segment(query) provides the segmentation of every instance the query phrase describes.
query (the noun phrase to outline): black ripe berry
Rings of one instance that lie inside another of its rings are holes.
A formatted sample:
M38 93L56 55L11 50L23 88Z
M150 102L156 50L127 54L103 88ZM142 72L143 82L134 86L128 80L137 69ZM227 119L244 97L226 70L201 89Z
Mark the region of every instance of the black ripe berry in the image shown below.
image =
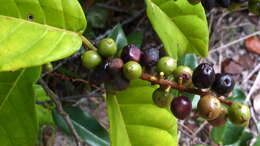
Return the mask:
M202 89L207 88L208 88L213 84L215 77L215 73L214 69L212 65L205 63L200 64L195 70L194 70L192 78L192 81L195 86Z
M231 4L231 0L216 0L216 1L220 6L224 8L228 8L230 5Z
M227 74L216 74L215 79L215 80L212 86L212 90L213 90L218 94L220 95L224 95L232 91L235 85L235 82L231 75Z
M186 119L190 114L192 110L192 106L191 102L188 97L183 96L179 96L181 97L174 98L171 104L171 110L175 117L182 120Z
M141 51L139 48L132 44L130 45L128 45L124 47L122 52L121 57L125 63L129 61L133 61L138 62L140 61L142 52Z
M144 50L141 60L142 65L146 66L147 67L151 67L155 65L156 65L156 64L159 60L159 55L160 53L158 49L154 48L150 48L145 50Z

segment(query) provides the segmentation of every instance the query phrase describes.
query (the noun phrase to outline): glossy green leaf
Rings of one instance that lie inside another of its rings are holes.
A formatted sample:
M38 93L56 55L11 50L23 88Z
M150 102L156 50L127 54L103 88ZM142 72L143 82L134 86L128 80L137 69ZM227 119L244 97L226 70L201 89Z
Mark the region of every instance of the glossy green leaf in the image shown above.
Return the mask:
M5 146L35 146L37 135L37 130L38 126L36 116L35 107L35 103L33 85L39 77L41 72L39 67L33 68L24 69L14 72L0 72L0 130L0 139L1 143L0 145Z
M221 127L216 127L212 129L211 134L212 139L215 143L220 144L226 145L236 143L240 138L244 131L245 127L237 126L233 124L229 121L223 126Z
M45 105L41 104L43 105L36 104L36 109L37 117L39 125L39 126L46 125L54 125L54 121L53 121L51 109L54 107L50 105L52 104L45 103L47 104ZM34 87L35 98L37 102L42 102L50 100L50 97L47 96L46 93L42 87L42 86L36 84L36 85L32 86Z
M138 47L140 48L143 42L143 40L144 34L141 32L134 32L132 33L127 36L128 43L130 44L134 44Z
M250 139L254 138L253 137L253 134L249 132L243 132L243 133L237 142L233 144L229 145L224 145L227 146L246 146L250 144L248 143Z
M235 87L232 92L232 96L227 98L229 100L231 100L237 102L244 102L246 98L246 94L245 93L241 88L237 87Z
M148 82L140 80L136 80L131 83L129 88L117 94L108 93L107 101L109 118L110 122L110 131L109 129L110 136L111 146L120 146L118 145L127 146L175 146L178 144L177 133L177 127L176 120L169 110L164 108L160 108L153 104L152 97L152 92L158 87L152 85Z
M192 54L185 54L187 55L183 55L178 61L178 65L182 65L187 66L194 70L198 65L198 59L196 55Z
M69 115L76 130L83 141L92 146L108 146L109 144L108 138L108 134L106 130L101 126L100 125L96 119L95 119L87 113L83 111L79 108L75 107L66 107L65 110ZM68 127L63 118L60 114L55 111L53 113L54 120L57 126L65 132L71 135L71 132Z
M146 0L147 10L147 14L154 29L157 33L164 45L165 51L166 49L167 54L177 59L186 53L194 53L202 57L206 57L208 52L208 29L207 20L205 14L204 9L201 4L192 5L186 0Z
M9 0L0 0L0 23L1 27L0 32L0 71L4 71L15 70L31 66L36 66L44 64L67 57L79 49L81 45L81 41L80 34L86 29L86 20L80 5L77 0Z

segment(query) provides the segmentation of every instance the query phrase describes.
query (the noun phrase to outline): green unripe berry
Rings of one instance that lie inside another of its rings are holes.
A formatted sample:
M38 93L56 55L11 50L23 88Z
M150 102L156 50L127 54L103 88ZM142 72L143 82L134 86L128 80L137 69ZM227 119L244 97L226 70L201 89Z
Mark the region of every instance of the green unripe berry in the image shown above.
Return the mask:
M86 51L81 57L83 65L87 68L90 69L95 67L101 63L102 62L102 58L101 57L96 51L90 50L91 51Z
M228 112L228 116L230 120L233 124L241 126L245 126L248 125L250 118L250 110L248 106L244 104L236 102L237 103L233 103L229 108Z
M175 69L174 74L175 79L179 84L186 85L190 85L192 82L192 73L193 73L192 69L186 66L179 66Z
M141 76L142 72L142 68L140 64L136 62L132 61L130 61L126 63L123 67L123 71L124 75L128 80L132 80L137 79Z
M170 104L173 98L172 94L168 91L166 90L168 89L159 88L157 89L153 92L152 98L154 103L154 104L160 107L168 107Z
M45 65L46 72L47 71L49 72L53 70L53 66L51 62L50 62L46 64Z
M104 57L110 57L116 54L117 50L117 46L114 40L110 38L104 38L106 39L102 39L98 44L98 53L102 55Z
M160 72L162 72L166 75L170 75L168 74L174 73L172 72L176 69L177 65L177 61L171 57L167 56L166 57L162 57L157 64L157 70Z

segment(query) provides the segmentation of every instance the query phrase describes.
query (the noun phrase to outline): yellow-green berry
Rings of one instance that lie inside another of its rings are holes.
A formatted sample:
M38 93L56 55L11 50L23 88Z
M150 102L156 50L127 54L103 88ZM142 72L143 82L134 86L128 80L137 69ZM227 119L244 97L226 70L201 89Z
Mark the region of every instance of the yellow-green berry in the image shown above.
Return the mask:
M98 44L98 53L102 55L104 57L111 57L115 55L117 51L117 46L114 40L110 38L104 38L106 39L102 39Z
M126 63L123 67L123 71L124 75L128 80L132 80L137 79L141 76L142 72L142 68L140 64L136 62L132 61L130 61Z
M250 110L248 106L244 104L236 102L232 104L229 108L228 112L228 116L230 120L233 124L241 126L245 126L248 125L250 118Z
M168 74L174 73L172 72L176 69L177 65L177 61L171 57L167 56L163 57L162 57L157 64L157 68L158 72L164 72L165 75L170 75Z
M102 62L102 58L101 57L96 51L90 50L91 51L86 51L81 57L83 65L87 68L89 69L93 68L97 66Z

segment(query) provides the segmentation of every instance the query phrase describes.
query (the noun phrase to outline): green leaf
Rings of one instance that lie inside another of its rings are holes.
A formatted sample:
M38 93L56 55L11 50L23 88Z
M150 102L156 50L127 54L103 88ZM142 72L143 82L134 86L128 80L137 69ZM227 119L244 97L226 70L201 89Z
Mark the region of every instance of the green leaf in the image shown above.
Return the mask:
M235 102L241 102L241 103L245 101L246 97L246 95L244 91L240 88L239 87L235 87L232 92L232 96L227 98L229 100L231 100Z
M83 111L79 108L75 107L66 107L65 110L69 115L76 130L83 141L92 146L107 146L109 145L108 138L108 134L106 130L101 126L100 125L96 119L95 119L87 113ZM58 127L68 134L72 135L71 134L71 132L68 127L63 118L60 114L55 111L53 113L54 120Z
M236 143L229 145L224 145L227 146L247 146L249 141L249 140L253 138L253 134L248 132L243 132L243 133L240 138L239 141L236 142Z
M216 127L212 129L211 134L212 139L215 143L220 144L226 145L231 144L232 144L238 141L241 136L242 135L245 128L246 127L237 126L233 124L229 121L223 126L221 127Z
M201 4L192 5L186 0L146 0L147 10L147 14L153 27L159 36L164 45L165 51L166 49L167 54L177 59L183 55L187 53L194 53L202 57L206 57L208 52L208 42L209 38L207 21L204 10Z
M11 0L13 1L0 0L0 23L1 27L0 32L0 71L8 71L33 66L37 66L61 59L69 56L80 48L82 42L80 36L86 28L86 20L80 5L77 0L26 0ZM29 17L32 21L27 20Z
M260 146L260 136L258 136L257 140L254 145L255 146Z
M142 32L134 32L132 33L127 36L128 43L130 44L134 44L138 47L140 48L142 44L144 35Z
M54 120L53 122L52 114L51 110L50 110L52 107L48 104L47 103L44 107L44 105L40 105L36 104L36 109L37 117L39 125L39 126L46 125L54 125ZM40 101L44 102L45 101L50 100L50 97L47 96L45 91L42 87L42 86L36 84L36 85L32 86L34 87L35 97L36 101ZM47 109L49 108L45 108L49 106L50 109Z
M188 66L189 67L194 70L198 65L198 59L196 55L192 54L185 54L187 55L183 55L178 61L178 65Z
M177 127L176 120L169 110L164 108L160 108L153 104L152 97L152 93L158 86L153 86L148 82L140 80L136 80L131 83L129 88L115 95L108 93L107 101L109 118L110 124L110 131L109 129L110 136L111 146L153 146L159 145L166 146L175 146L178 144L177 133Z
M38 126L36 116L35 107L35 103L33 85L39 77L41 72L39 67L34 68L30 68L24 69L14 72L0 72L0 130L0 137L1 145L6 146L34 146L36 141L37 135L37 130Z
M117 24L112 30L108 36L110 38L114 39L116 42L117 46L119 50L120 53L120 50L128 44L128 42L124 32L121 24Z

